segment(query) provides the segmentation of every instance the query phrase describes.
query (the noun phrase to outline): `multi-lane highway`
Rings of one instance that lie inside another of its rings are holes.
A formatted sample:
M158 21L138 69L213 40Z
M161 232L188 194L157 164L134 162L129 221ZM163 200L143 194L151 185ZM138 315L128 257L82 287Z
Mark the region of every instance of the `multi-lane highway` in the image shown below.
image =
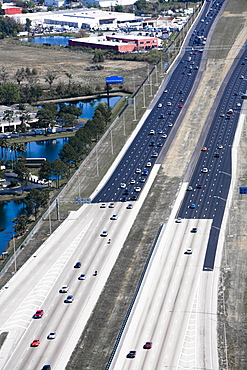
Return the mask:
M17 274L1 292L1 308L0 312L1 332L8 332L8 336L1 349L0 366L4 369L38 369L49 363L53 369L63 369L94 307L115 262L152 181L156 169L155 162L162 151L178 116L184 108L199 69L203 52L196 48L195 41L198 32L203 33L206 37L223 1L205 3L201 18L198 22L190 38L188 51L181 55L180 60L160 94L159 98L114 172L100 192L94 198L92 204L83 207L80 211L71 213L69 217ZM221 165L226 173L230 155L225 148L232 142L236 125L233 118L237 116L238 101L229 100L222 104L210 130L205 145L208 149L200 154L194 177L190 181L191 191L184 191L185 199L178 215L183 218L182 224L174 222L174 214L169 224L169 232L160 239L161 249L158 245L147 275L139 301L144 303L133 310L135 324L139 323L133 333L132 321L128 324L129 332L125 333L128 345L124 341L114 362L124 364L117 368L162 368L163 364L174 365L188 357L191 351L198 352L193 345L187 347L187 335L193 315L196 300L201 291L198 287L202 277L202 268L211 226L217 218L212 217L213 211L205 217L199 212L206 204L206 197L212 196L211 186L218 191L212 195L217 201L227 195L219 184L215 185L208 176L215 170L218 177L223 176ZM240 63L239 75L235 81L239 93L244 86L237 85L246 81L246 72L245 65ZM65 284L69 286L68 294L72 294L74 298L73 303L64 303L67 294L59 293L59 289ZM154 346L150 353L146 351L139 358L139 353L145 341L154 341ZM126 358L126 350L138 350L137 361L130 362ZM110 202L115 201L115 208L100 208L99 202ZM45 310L41 319L32 318L37 309ZM40 339L40 344L36 349L29 346L34 339ZM57 331L56 339L47 339L48 333ZM128 201L137 199L132 209L127 209ZM81 272L86 274L86 280L77 280ZM78 260L83 264L78 270L73 267ZM198 233L190 233L190 227L198 227ZM106 238L99 236L104 229L109 233ZM231 91L228 97L241 100ZM195 209L187 209L192 202L196 205ZM224 117L217 118L224 111L229 120ZM209 170L204 173L199 172L204 166ZM192 254L184 254L185 250L191 248ZM113 214L118 214L117 220L110 219ZM233 109L233 113L226 114L228 107ZM200 353L208 353L205 345ZM151 269L151 265L158 267L155 272ZM147 296L152 296L152 300L147 303ZM93 276L94 270L98 270L98 276ZM199 181L202 188L195 189ZM216 144L223 148L214 150ZM107 238L111 238L112 242L108 245ZM144 313L140 315L140 311L144 306ZM215 157L219 149L220 157ZM157 288L153 282L158 281ZM121 221L121 228L117 227ZM151 284L154 291L150 291Z

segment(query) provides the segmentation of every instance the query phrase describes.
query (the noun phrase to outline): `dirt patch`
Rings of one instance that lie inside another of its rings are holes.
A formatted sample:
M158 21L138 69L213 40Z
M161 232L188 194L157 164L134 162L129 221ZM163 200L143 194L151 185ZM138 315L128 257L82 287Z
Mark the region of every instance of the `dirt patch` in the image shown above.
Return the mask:
M49 48L42 47L36 44L30 44L22 42L14 42L12 43L8 40L0 40L0 70L4 67L9 74L9 80L16 83L15 74L18 69L25 68L36 69L38 73L38 82L43 85L47 85L44 78L45 72L56 72L57 78L54 82L55 85L59 82L68 83L69 79L66 74L72 75L72 82L80 83L86 85L105 87L105 78L112 75L116 75L124 77L125 85L133 88L135 83L136 88L147 75L147 62L142 62L115 60L106 60L100 64L103 66L103 70L89 71L86 69L95 65L92 60L94 55L80 51L75 51L61 47Z

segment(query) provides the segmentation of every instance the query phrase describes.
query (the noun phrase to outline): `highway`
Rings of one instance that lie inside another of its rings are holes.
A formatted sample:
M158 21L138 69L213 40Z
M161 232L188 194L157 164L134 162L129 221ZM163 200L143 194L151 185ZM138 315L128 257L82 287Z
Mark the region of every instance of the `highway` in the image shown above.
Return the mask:
M53 369L61 369L65 366L96 303L128 234L131 226L139 210L139 205L135 204L132 209L126 209L126 204L119 203L113 208L102 208L97 204L90 204L83 207L79 211L71 213L61 226L16 274L0 293L1 301L0 320L1 324L1 332L9 332L7 339L1 349L0 364L0 369L41 369L44 364L51 364ZM39 319L33 319L33 315L40 309L44 310L44 316ZM39 339L41 343L38 348L31 348L30 344L35 339ZM69 293L75 297L73 303L63 303ZM57 337L53 340L47 340L48 333L57 331ZM58 292L63 285L69 285L68 294ZM108 230L108 238L99 236L103 230ZM77 279L82 273L86 273L86 279L81 281ZM73 267L79 260L82 264L81 269ZM110 220L111 216L118 213L118 220ZM98 276L93 276L94 270L98 270ZM106 243L109 236L112 240L110 244Z
M181 59L152 110L114 172L100 192L93 199L93 203L82 207L78 212L72 212L60 227L10 281L8 285L0 292L1 299L0 322L2 323L1 332L10 332L0 351L0 367L6 370L21 369L36 370L48 363L55 369L63 369L77 342L97 301L144 199L159 168L159 159L153 153L160 155L179 115L184 108L199 69L203 52L192 50L190 45L190 49L181 55ZM139 347L149 340L155 341L154 349L145 355L145 363L150 363L153 369L158 368L164 363L172 366L181 359L184 342L179 334L181 326L186 334L188 319L192 314L197 296L201 293L198 289L202 273L202 268L211 226L213 221L211 217L198 217L199 202L196 197L200 197L197 191L186 192L185 188L184 194L195 198L186 198L179 212L184 219L181 224L174 223L174 214L171 219L168 233L164 234L161 242L166 248L157 248L157 255L161 253L157 263L154 255L154 266L158 263L159 269L154 272L150 269L150 276L154 275L159 285L152 294L155 305L147 303L146 288L143 284L144 294L139 298L144 300L147 329L143 326L145 321L141 321L136 331L130 330L130 341L119 347L119 359L124 355L124 366L134 368L140 363L141 368L145 368L142 356L131 362L126 359L126 350L134 349L140 351ZM223 164L228 161L227 156L213 159L211 165L208 158L212 150L208 141L208 150L198 166L207 165L212 174L213 163ZM74 296L74 303L63 303L67 293L59 293L59 289L66 284L70 286L68 293ZM214 1L216 8L213 15L203 33L207 34L213 21L218 13L219 7ZM31 318L38 309L44 309L44 316L39 319ZM188 214L188 203L196 201L198 206ZM224 145L221 152L226 153L225 129L220 138ZM57 332L56 340L48 340L47 336L52 330ZM30 344L35 339L39 339L41 343L37 348L31 348ZM207 14L212 3L205 3L203 17ZM197 173L197 178L191 180L192 185L196 184L203 174ZM132 209L126 209L128 202L137 199ZM124 182L129 190L128 194L124 195L125 190L119 186ZM193 255L185 255L184 251L188 248L193 248ZM82 261L82 266L79 270L73 267L77 261ZM80 273L86 273L86 280L78 281ZM189 230L196 225L199 233L193 234ZM104 229L108 231L107 238L99 236ZM110 220L111 215L118 213L118 220ZM210 191L206 187L201 190L201 196ZM107 207L112 200L115 204L114 210ZM108 202L106 208L100 208L100 202ZM149 361L148 356L153 358L152 352L159 357ZM215 194L222 197L228 195L223 192ZM98 276L92 276L95 270L99 271ZM106 243L109 236L112 240L111 244ZM141 192L136 191L135 187L141 187ZM147 283L154 278L147 277ZM151 167L147 167L147 162L151 162ZM196 29L202 28L201 22ZM208 353L203 347L202 353ZM142 174L147 169L149 174ZM140 168L141 174L135 172ZM187 320L183 319L186 312ZM136 182L129 184L132 179ZM234 136L231 132L228 137ZM150 314L148 319L148 306Z

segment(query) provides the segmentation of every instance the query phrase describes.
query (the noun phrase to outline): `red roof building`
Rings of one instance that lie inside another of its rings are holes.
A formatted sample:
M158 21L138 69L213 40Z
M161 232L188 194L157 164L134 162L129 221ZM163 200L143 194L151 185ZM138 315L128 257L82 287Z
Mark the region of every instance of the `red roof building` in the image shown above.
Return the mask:
M10 7L12 8L8 8L4 9L5 15L20 14L22 14L22 8L20 7Z

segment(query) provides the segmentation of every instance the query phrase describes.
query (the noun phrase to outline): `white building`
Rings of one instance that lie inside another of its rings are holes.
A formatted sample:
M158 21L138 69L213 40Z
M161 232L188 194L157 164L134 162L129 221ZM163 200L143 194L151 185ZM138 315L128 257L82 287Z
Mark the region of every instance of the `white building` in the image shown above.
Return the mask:
M94 8L83 8L81 9L76 9L59 11L43 12L32 13L24 14L19 14L11 15L16 21L22 24L26 24L26 18L29 18L32 22L32 27L42 24L55 25L66 26L81 29L79 28L100 29L113 29L117 27L117 24L127 22L133 22L136 18L134 14L130 13L126 13L106 11L101 10Z

